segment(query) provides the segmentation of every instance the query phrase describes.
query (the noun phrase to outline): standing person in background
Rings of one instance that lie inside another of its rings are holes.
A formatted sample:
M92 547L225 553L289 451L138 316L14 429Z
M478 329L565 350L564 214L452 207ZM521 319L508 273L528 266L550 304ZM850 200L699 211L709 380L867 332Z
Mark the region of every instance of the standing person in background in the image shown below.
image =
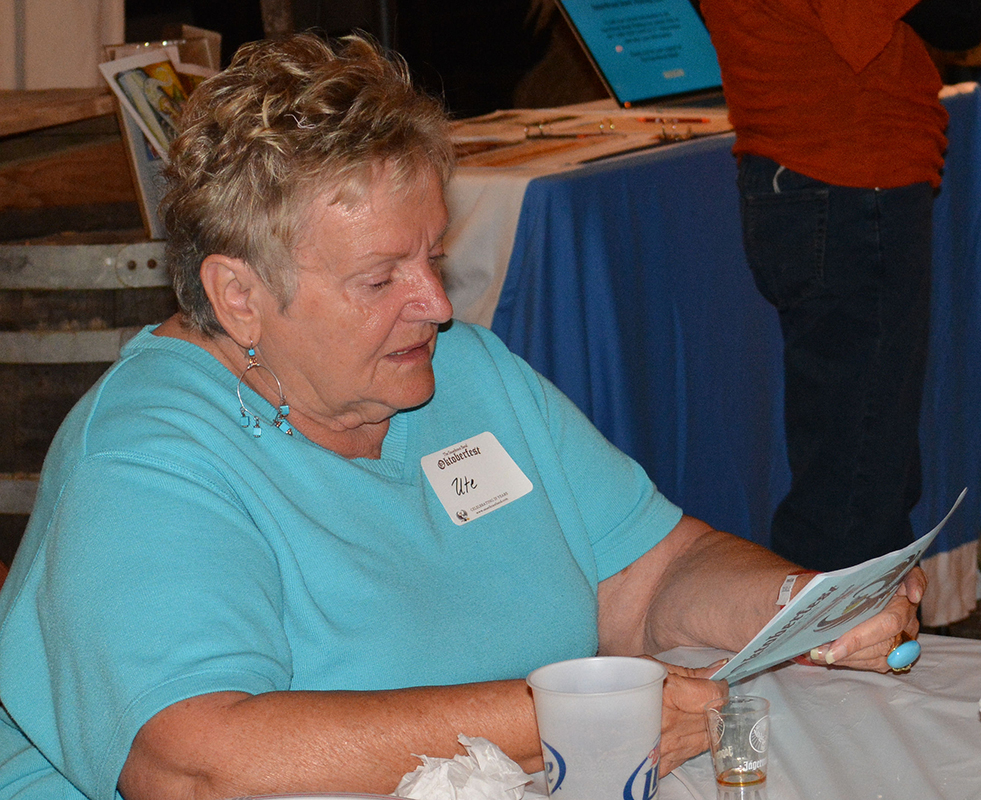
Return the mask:
M701 7L718 54L731 121L735 129L745 250L759 290L778 311L784 339L785 419L792 486L774 514L771 545L777 553L812 568L826 570L849 566L908 544L913 538L909 515L921 492L918 426L927 348L931 275L932 199L941 182L947 114L939 101L940 77L921 38L903 20L915 0L702 0Z

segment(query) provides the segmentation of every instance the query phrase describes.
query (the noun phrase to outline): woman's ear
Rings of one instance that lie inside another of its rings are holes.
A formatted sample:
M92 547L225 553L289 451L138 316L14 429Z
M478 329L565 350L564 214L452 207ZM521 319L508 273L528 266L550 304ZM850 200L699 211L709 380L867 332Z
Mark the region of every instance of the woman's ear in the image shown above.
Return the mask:
M230 337L243 347L260 338L261 316L257 296L264 288L250 266L242 259L213 254L206 257L202 263L200 273L202 285L219 322Z

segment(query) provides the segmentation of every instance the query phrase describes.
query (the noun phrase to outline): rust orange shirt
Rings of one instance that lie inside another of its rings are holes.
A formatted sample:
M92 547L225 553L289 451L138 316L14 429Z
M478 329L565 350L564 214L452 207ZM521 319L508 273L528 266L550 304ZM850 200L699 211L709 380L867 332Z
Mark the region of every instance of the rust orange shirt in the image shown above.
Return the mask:
M921 39L900 19L916 0L701 0L701 6L718 55L731 122L736 130L735 154L750 153L767 157L793 170L831 184L869 188L890 188L926 181L939 186L946 140L947 113L938 100L942 80Z

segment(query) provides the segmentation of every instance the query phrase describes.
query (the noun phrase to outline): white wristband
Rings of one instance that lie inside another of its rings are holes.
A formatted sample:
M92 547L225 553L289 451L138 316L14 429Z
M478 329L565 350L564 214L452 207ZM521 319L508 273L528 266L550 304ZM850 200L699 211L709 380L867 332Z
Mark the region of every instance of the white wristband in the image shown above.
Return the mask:
M792 573L787 575L779 591L776 603L777 607L784 607L790 602L793 588L796 582L797 577L803 573Z
M813 576L821 573L811 570L802 570L798 572L788 574L785 579L779 591L777 600L775 605L781 608L788 604L792 598L792 594L794 586L798 577L805 576Z

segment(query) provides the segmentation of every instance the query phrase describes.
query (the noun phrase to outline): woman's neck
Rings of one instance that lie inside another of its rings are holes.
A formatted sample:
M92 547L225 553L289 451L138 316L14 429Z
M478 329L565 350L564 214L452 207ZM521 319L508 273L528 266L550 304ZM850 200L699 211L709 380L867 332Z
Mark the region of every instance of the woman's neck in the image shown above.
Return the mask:
M387 418L378 422L363 423L351 428L339 428L305 414L300 409L292 408L287 421L292 427L315 444L349 459L359 458L380 459L383 443L391 421ZM214 357L237 378L241 376L247 362L242 358L238 345L226 336L208 337L195 330L181 324L180 315L175 315L156 328L153 334L184 340L204 349ZM249 386L274 406L280 405L280 398L269 395L269 389L263 384L250 382Z

